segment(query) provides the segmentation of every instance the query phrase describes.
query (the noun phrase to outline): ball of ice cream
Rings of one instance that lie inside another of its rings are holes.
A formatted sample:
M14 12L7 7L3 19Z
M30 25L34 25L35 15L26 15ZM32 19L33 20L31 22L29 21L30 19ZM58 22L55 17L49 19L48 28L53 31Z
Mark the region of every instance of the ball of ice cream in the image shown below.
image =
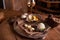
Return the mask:
M29 13L25 13L20 17L22 18L26 18L28 14Z
M46 28L44 23L39 23L37 28L41 31L42 31Z

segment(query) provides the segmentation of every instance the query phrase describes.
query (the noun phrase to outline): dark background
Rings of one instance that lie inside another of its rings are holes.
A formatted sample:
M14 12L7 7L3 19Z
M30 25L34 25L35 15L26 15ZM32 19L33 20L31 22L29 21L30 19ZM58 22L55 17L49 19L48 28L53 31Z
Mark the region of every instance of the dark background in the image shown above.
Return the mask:
M0 9L3 9L3 0L0 0Z

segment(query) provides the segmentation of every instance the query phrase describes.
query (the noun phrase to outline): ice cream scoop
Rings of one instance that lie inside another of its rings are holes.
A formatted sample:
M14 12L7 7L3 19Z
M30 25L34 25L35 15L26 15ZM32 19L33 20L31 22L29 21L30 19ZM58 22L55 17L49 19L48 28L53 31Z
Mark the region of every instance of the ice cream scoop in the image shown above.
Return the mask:
M37 28L41 31L42 31L46 28L44 23L39 23Z
M25 13L20 17L22 18L26 18L28 14L26 13Z

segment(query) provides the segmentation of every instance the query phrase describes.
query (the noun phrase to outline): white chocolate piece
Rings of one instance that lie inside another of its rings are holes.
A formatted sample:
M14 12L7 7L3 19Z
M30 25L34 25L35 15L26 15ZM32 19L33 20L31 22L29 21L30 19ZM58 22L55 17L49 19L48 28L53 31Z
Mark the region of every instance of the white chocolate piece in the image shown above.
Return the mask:
M35 30L33 27L32 30Z
M31 27L30 32L32 32L36 29L32 28Z
M32 28L31 25L28 25L28 29L31 29Z
M28 25L26 24L23 26L28 27Z

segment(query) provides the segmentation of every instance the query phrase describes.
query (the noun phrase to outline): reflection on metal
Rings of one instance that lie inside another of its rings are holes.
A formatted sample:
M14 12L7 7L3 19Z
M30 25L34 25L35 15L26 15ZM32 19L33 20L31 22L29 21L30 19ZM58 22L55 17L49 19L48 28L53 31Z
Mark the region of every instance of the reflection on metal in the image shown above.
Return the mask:
M6 9L5 2L5 0L3 0L3 9Z

